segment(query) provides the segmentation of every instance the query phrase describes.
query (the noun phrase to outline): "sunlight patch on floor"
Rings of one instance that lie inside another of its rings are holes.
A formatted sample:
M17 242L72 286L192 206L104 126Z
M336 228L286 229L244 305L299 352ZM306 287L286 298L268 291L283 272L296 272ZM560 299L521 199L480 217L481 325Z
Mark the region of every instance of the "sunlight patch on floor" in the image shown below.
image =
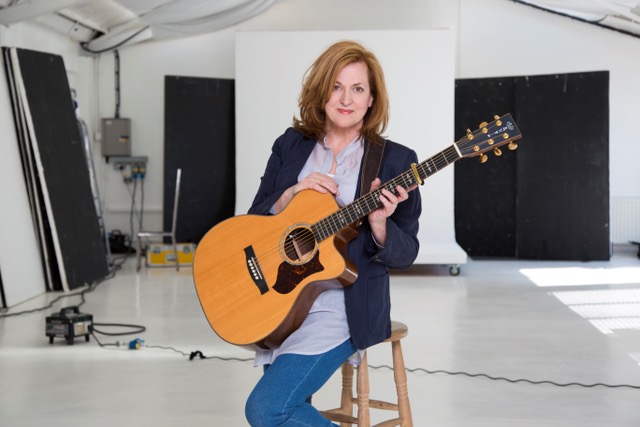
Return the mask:
M640 284L640 267L609 267L605 268L573 267L547 267L543 268L531 268L519 269L520 273L527 277L535 284L540 287L558 287L600 285Z
M630 289L614 289L567 291L559 291L550 293L577 314L586 319L603 334L609 335L618 330L640 330L640 287Z

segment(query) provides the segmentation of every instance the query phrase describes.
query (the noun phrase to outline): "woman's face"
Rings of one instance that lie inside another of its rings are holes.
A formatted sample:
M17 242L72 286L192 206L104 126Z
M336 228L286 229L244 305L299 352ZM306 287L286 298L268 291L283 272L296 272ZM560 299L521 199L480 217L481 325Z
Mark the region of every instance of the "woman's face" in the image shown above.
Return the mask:
M372 105L373 101L369 84L368 73L366 65L362 62L359 62L346 65L338 75L331 95L328 101L325 105L325 110L327 121L327 131L343 131L359 130L362 125L363 119L368 109Z

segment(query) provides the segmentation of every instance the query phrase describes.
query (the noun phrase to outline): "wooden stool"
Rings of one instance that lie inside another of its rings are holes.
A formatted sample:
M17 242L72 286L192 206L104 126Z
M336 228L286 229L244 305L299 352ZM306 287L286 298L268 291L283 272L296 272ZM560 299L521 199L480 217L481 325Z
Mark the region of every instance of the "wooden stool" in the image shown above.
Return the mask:
M391 342L392 350L394 377L397 393L397 404L377 400L369 399L369 384L367 355L365 351L362 362L357 369L357 397L353 397L353 365L346 361L342 366L342 384L341 407L321 412L324 417L332 421L340 422L341 427L347 427L354 424L360 427L370 427L370 408L397 411L398 417L379 423L374 427L389 427L393 426L412 427L413 425L407 387L407 381L401 345L401 340L409 333L406 325L400 322L392 321L392 333L390 338L384 342ZM358 408L357 417L353 417L353 407L354 403Z

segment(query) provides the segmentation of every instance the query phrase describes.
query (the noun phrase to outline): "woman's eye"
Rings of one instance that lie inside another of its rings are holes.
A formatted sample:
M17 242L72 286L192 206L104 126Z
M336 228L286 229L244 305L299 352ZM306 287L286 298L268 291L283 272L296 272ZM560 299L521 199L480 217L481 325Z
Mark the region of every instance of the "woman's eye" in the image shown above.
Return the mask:
M341 86L336 84L333 89L335 91L337 91L341 89Z
M356 87L354 88L355 92L360 93L361 93L365 90L364 89L363 87Z

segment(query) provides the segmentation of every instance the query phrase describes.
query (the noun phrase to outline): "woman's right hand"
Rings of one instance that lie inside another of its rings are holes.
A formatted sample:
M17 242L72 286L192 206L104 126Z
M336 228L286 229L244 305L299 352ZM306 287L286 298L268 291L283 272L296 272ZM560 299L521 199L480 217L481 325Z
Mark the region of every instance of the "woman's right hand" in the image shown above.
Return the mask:
M329 192L335 196L338 196L338 185L332 177L321 173L315 172L307 176L292 187L293 195L294 195L303 190L310 189L323 193Z
M303 190L310 189L323 193L329 192L335 196L339 195L338 185L334 179L327 175L316 172L314 172L286 190L276 202L274 206L275 212L278 213L285 209L297 193Z

